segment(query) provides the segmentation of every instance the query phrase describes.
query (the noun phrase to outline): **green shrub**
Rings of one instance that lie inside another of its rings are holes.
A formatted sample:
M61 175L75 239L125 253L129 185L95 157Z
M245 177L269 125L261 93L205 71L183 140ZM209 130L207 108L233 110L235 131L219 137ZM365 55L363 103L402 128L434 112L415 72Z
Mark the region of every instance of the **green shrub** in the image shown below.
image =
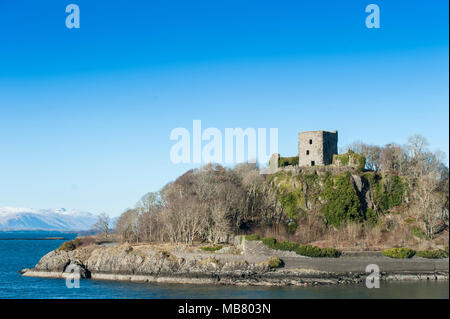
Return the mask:
M412 232L414 236L423 239L421 238L426 238L426 236L425 232L420 229L419 227L415 226L412 227Z
M84 243L81 238L78 238L78 237L70 241L63 242L57 250L70 251L74 250L83 245Z
M303 245L305 246L299 246L296 251L297 254L305 256L314 257L330 257L335 258L340 257L341 253L340 251L333 248L322 248L315 246L307 245Z
M63 242L57 250L60 251L71 251L75 249L76 249L76 247L73 241L65 241L67 242Z
M401 177L397 175L390 175L388 179L387 180L387 184L385 187L386 195L385 204L384 202L385 208L386 210L399 205L402 204L404 196L405 190L405 186L403 181Z
M262 240L263 244L270 248L279 250L288 251L293 251L300 255L311 257L340 257L341 253L340 251L333 248L321 248L316 246L306 245L300 245L296 243L285 241L277 242L275 238L269 237Z
M276 257L271 257L267 262L268 266L273 269L278 268L283 264L282 260Z
M329 247L327 248L322 248L322 257L328 257L337 258L341 256L342 252L334 248Z
M59 248L57 248L57 250L70 251L74 250L82 246L86 246L97 243L96 242L96 240L90 237L86 237L78 238L78 237L70 241L67 241L61 244Z
M296 250L295 251L297 254L305 256L310 256L319 257L319 256L321 253L321 248L320 248L316 246L306 245L301 245L303 246L298 246Z
M284 213L289 217L290 221L289 227L289 231L293 233L297 228L298 224L299 213L300 211L299 206L301 201L298 192L294 191L290 191L284 190L286 191L281 191L278 195L278 199L280 203Z
M357 193L351 181L350 173L345 173L345 174L333 176L329 176L325 182L325 188L322 195L326 202L322 208L322 212L327 221L328 224L338 227L343 223L349 221L362 221L364 217L361 212L361 204Z
M373 209L369 208L367 208L366 213L366 219L369 225L373 227L374 226L376 225L378 221L378 217L376 213Z
M361 172L364 170L366 162L366 158L364 156L349 150L348 152L344 154L336 155L333 157L333 164L337 164L337 162L339 162L344 166L350 165L351 166L356 167L359 172Z
M278 162L278 166L281 167L283 167L291 165L298 165L299 161L299 157L297 156L293 156L295 157L280 157Z
M208 251L215 251L219 250L223 248L223 246L219 245L217 246L210 246L200 247L201 250Z
M385 256L393 258L410 258L414 256L416 252L414 250L407 248L393 248L391 249L386 249L382 251L382 254Z
M280 242L276 242L275 245L275 249L281 250L284 251L296 251L299 245L296 243L291 242L287 241L282 241Z
M418 256L424 258L438 259L439 258L447 258L448 256L448 251L442 250L438 249L440 250L431 250L417 251L416 254Z
M356 156L357 164L357 169L360 173L361 172L365 169L366 162L366 158L363 156L359 154L356 154L357 158Z
M335 156L335 160L339 161L341 164L345 166L348 165L349 161L349 154L347 153L339 155L337 155ZM332 163L335 164L337 163Z
M400 176L396 175L390 175L387 177L383 177L375 173L371 172L363 175L363 177L369 184L373 194L373 200L375 204L378 209L377 213L384 213L389 211L390 209L403 203L405 194L407 189L406 184Z
M276 244L276 239L272 237L267 237L262 239L263 244L270 248L274 249Z
M246 235L245 238L247 241L252 241L259 240L260 238L258 234L253 234L251 235Z

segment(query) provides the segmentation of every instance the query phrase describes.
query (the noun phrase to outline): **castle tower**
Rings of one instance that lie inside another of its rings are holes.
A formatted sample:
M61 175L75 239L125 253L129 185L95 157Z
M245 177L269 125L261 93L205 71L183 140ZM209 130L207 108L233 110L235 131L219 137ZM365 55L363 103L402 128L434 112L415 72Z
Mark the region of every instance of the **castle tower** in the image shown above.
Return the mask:
M338 131L325 131L321 130L317 131L299 132L298 137L299 166L332 165L333 154L338 154L337 142L338 142Z

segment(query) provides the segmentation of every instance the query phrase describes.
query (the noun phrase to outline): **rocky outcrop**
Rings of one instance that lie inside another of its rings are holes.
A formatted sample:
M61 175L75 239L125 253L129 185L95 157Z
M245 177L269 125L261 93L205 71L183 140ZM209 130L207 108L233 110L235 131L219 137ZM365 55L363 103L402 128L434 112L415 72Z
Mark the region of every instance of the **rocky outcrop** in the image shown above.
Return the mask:
M367 275L364 271L366 264L374 262L363 258L373 258L384 269L390 270L381 274L381 280L433 280L448 279L448 260L437 262L394 261L375 255L370 257L358 256L351 258L309 258L298 256L282 256L281 252L262 247L258 241L244 241L229 252L244 250L242 254L192 252L188 253L175 249L171 251L154 245L145 245L131 246L126 244L113 247L87 246L70 251L56 250L44 255L34 269L25 269L20 272L25 276L48 277L67 277L69 270L78 269L82 278L151 282L250 285L305 285L355 283L364 281ZM269 264L269 257L277 256L287 263L285 268L272 269ZM399 269L398 263L403 263Z
M156 249L148 245L135 248L128 245L122 245L115 247L80 248L72 251L55 250L44 256L33 269L24 269L22 272L24 276L42 276L43 273L50 274L55 277L63 277L66 270L71 264L79 267L82 278L116 279L121 280L160 281L168 281L176 277L178 282L199 282L208 283L217 282L223 279L229 283L250 277L257 277L271 271L267 262L250 263L243 259L216 258L206 254L192 254L181 257L167 251Z
M45 272L64 273L70 265L74 265L78 266L80 272L81 278L90 278L90 273L86 267L85 262L89 254L89 250L85 249L77 249L72 251L55 250L50 252L43 257L41 259L33 270L39 272Z

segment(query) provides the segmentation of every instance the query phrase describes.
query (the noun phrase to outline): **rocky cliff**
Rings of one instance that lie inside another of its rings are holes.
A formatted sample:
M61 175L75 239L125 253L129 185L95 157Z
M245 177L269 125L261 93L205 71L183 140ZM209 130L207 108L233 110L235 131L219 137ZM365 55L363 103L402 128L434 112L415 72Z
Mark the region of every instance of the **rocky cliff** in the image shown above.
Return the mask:
M394 174L382 175L372 172L360 172L344 167L294 167L281 170L269 176L267 181L278 192L278 200L287 216L293 220L292 230L296 229L298 219L304 217L314 211L322 213L328 225L338 226L347 222L360 222L367 221L371 223L376 223L378 216L388 213L392 209L409 201L408 192L408 183L406 179Z

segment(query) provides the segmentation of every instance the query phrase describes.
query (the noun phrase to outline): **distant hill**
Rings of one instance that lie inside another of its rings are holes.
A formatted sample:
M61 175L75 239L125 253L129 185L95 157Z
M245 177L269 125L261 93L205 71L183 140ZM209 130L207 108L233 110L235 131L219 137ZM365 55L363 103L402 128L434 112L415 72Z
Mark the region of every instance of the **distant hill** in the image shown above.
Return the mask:
M83 231L90 230L97 221L97 217L93 214L88 212L82 212L75 210L66 210L65 208L55 209L42 209L38 210L29 208L7 207L0 207L0 230L74 230Z

